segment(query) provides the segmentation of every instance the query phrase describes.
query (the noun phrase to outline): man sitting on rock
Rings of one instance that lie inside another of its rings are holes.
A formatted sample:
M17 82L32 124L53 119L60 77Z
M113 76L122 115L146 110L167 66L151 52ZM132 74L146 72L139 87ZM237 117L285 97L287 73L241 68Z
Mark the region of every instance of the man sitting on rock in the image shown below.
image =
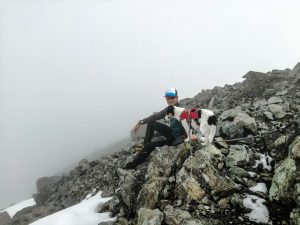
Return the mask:
M132 162L128 162L125 166L126 169L134 169L138 165L144 162L152 151L157 147L160 147L166 145L170 146L176 138L179 138L187 135L180 121L174 118L170 118L170 126L169 126L156 121L162 119L167 115L168 106L169 106L173 105L181 107L178 101L178 93L176 89L170 86L165 92L165 96L164 96L166 100L168 105L167 107L162 110L161 111L141 120L137 123L133 129L133 132L137 133L139 129L142 124L147 124L146 133L144 139L144 146L142 150L138 153ZM165 140L151 141L154 135L154 131L156 131L166 138Z

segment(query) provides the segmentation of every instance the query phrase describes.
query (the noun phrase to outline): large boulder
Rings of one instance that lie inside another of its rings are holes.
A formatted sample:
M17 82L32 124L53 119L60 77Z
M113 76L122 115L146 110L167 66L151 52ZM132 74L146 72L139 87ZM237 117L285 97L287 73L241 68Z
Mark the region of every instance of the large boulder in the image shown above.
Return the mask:
M291 158L295 159L300 160L300 135L299 137L298 135L289 147L289 153L291 157Z
M284 104L271 104L268 106L270 111L271 111L276 119L280 119L284 118L287 114L287 113L289 110L289 103L285 102Z
M288 157L276 168L275 173L272 180L272 184L270 189L269 192L269 196L271 201L274 200L286 202L293 199L293 185L296 174L296 168L295 161L292 159Z
M200 149L196 151L193 157L189 157L184 163L180 171L178 172L176 181L178 186L182 185L184 182L188 183L192 181L187 178L193 177L200 184L202 189L209 188L212 195L221 196L225 196L237 190L238 188L234 182L229 178L220 174L218 170L215 166L220 159L220 154L221 156L220 150L216 150L216 148L211 145L207 146L207 147ZM202 196L202 191L200 191L200 192Z
M58 188L58 183L61 179L61 177L57 176L54 176L50 177L43 177L38 179L36 183L37 187L37 194L34 194L33 196L37 206L41 206L45 204L45 203L49 198L52 194L56 192Z
M4 212L0 212L0 225L8 225L10 223L11 219L10 215L5 211Z
M176 162L177 161L179 152L184 148L183 144L181 144L175 147L173 146L169 146L157 147L150 156L152 156L149 163L147 172L146 177L147 179L153 177L169 177L171 173L172 167Z
M162 212L158 209L153 210L149 209L141 208L138 212L138 220L137 225L161 225L164 216Z
M180 209L174 208L170 205L167 205L163 212L165 216L164 218L164 222L169 225L182 225L186 223L188 221L192 219L192 216L188 213L190 212L185 211Z
M238 125L232 122L226 121L221 125L220 130L221 134L226 137L230 139L240 138L244 137L244 131L243 127L236 126Z
M247 151L245 147L246 146L238 145L233 145L230 147L230 151L229 154L226 158L225 160L226 162L226 167L241 166L246 164L249 160L249 156Z
M223 121L227 120L229 121L233 121L234 119L238 114L238 112L239 114L241 110L239 108L235 108L233 109L227 110L222 113L219 118Z
M167 181L167 178L163 177L153 177L147 181L143 186L140 192L139 193L137 200L137 208L144 208L151 209L155 208L156 204L159 200L159 195L162 191Z
M247 131L249 131L253 134L257 134L257 125L255 119L249 116L248 114L244 113L237 113L239 114L235 117L234 122L239 128L243 128Z

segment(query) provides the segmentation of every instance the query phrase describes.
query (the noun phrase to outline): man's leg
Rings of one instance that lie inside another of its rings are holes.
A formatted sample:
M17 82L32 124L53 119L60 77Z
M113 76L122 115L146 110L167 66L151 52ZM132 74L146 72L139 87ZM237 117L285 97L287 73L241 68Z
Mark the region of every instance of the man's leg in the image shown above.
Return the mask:
M156 147L160 147L166 145L171 145L172 143L175 139L172 135L168 139L159 141L151 142L150 142L145 145L143 150L137 154L133 161L126 164L126 169L132 169L144 162L155 148Z
M175 139L169 126L163 124L155 121L156 122L149 123L147 129L144 141L144 147L142 151L138 153L133 161L126 164L126 169L132 169L136 167L138 165L144 162L152 151L156 148L154 147L160 147L166 145L171 145ZM153 136L154 130L158 131L161 134L167 139L164 140L152 142L151 141L151 140Z
M154 133L154 131L157 131L163 136L167 139L171 138L172 134L171 129L170 127L164 124L154 121L147 124L147 126L144 141L144 146L152 140Z

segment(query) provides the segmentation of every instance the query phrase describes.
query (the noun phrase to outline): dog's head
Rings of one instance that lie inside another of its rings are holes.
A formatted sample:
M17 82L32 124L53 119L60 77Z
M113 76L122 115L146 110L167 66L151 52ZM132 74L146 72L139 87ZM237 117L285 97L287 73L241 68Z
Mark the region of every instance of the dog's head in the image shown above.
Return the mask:
M167 110L166 114L168 118L170 118L174 116L174 106L173 105L169 105L167 108Z
M208 124L211 125L215 125L216 127L217 123L217 117L215 115L211 115L211 117L210 115L207 121Z

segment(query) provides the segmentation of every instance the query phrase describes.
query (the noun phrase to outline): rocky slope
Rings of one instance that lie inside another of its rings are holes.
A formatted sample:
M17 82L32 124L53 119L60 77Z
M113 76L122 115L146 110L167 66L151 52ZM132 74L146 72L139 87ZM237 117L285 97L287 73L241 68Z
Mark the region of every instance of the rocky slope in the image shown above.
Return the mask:
M148 160L135 170L122 170L124 164L131 159L135 151L135 142L130 143L119 151L111 155L90 161L84 159L71 172L59 177L40 178L37 183L38 193L33 195L38 205L26 208L16 214L8 224L16 225L27 224L52 213L80 202L91 191L103 190L103 196L113 196L112 200L103 208L99 208L99 212L110 211L113 216L117 216L117 221L113 224L124 225L130 224L147 225L179 225L183 224L190 225L196 224L209 225L244 224L300 224L300 131L296 124L291 122L300 120L300 63L294 69L276 70L266 73L262 73L250 71L244 76L245 80L239 83L222 87L216 87L211 90L204 90L193 98L185 99L180 102L188 107L210 108L218 117L218 125L216 142L208 146L202 147L196 144L191 147L183 144L176 146L164 146L153 151ZM253 137L256 138L227 142L222 142L226 139ZM289 125L285 130L281 129Z

